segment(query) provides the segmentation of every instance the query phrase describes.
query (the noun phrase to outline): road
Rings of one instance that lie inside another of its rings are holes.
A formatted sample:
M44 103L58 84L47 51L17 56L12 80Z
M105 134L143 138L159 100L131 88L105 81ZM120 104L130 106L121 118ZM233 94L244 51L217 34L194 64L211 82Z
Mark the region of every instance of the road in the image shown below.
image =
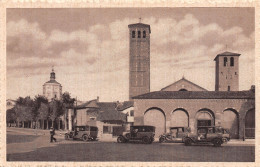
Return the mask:
M255 149L254 145L250 144L237 143L225 144L221 147L214 147L211 145L201 145L185 146L181 143L162 143L154 142L153 144L131 143L102 142L98 141L87 142L79 141L67 141L60 137L58 139L58 143L50 143L48 134L35 135L35 133L21 130L20 131L7 129L7 161L142 161L146 162L150 161L187 162L253 162L255 158Z

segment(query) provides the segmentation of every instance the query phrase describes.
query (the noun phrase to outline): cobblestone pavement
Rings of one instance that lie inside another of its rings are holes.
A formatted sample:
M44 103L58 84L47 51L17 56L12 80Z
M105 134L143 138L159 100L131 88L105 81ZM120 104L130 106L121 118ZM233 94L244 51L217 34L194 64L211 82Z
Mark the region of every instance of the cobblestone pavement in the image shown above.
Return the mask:
M92 141L87 142L79 141L68 141L64 140L62 135L57 135L58 142L50 144L49 137L46 130L46 134L32 133L32 131L26 130L7 129L7 160L10 161L168 161L207 162L250 162L254 161L255 153L254 141L250 140L245 142L236 140L232 141L227 144L223 144L223 146L218 148L214 147L211 145L196 145L187 147L180 143L162 143L154 142L153 144L131 143L126 143L120 144L113 141L108 142Z

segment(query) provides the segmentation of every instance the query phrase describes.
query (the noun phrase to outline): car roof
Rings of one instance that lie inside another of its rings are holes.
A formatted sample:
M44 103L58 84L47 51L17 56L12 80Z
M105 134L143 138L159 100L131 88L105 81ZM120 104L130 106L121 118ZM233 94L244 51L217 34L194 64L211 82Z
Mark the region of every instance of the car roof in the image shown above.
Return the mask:
M170 127L171 129L174 128L189 128L187 127Z
M133 127L150 127L155 128L155 126L142 125L137 125L139 126L130 126Z
M198 126L200 127L196 127L199 128L223 128L220 126Z
M92 126L87 125L83 126L74 126L77 127L98 127L96 126Z

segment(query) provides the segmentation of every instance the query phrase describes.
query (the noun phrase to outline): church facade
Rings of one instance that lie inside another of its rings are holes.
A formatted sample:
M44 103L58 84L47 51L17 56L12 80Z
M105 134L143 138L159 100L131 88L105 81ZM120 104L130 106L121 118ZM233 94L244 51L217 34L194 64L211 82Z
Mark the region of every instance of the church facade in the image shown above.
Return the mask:
M137 93L131 93L131 84L130 85L130 96L134 101L134 125L151 125L156 127L155 138L168 131L170 127L190 127L192 132L196 132L198 126L221 126L229 130L232 139L255 138L255 89L253 85L250 90L244 91L239 91L239 53L224 52L215 56L215 91L208 91L198 85L187 80L184 77L178 81L161 89L160 91L150 92L144 90ZM130 29L130 40L132 40L133 34L133 29ZM132 46L130 41L130 61ZM138 27L134 23L134 27L138 31ZM130 83L131 83L133 78L129 77ZM133 80L138 83L138 77L136 77L137 81ZM145 64L145 66L150 67L150 65ZM145 63L149 63L147 60ZM144 78L139 78L140 80Z

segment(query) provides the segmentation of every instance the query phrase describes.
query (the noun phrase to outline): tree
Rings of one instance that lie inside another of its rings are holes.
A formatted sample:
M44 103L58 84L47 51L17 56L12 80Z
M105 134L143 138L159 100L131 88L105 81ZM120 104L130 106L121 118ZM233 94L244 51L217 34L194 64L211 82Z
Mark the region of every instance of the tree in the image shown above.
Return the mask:
M39 120L42 120L41 124L43 125L44 124L43 120L48 118L48 99L45 97L40 95L36 95L34 99L33 104L32 116L33 120L35 123L36 128L38 128L38 124ZM40 107L44 104L47 104L47 109L46 106Z
M71 97L70 93L66 92L62 94L62 99L61 99L63 104L67 107L73 107L75 100L75 98L71 98Z
M6 113L6 120L7 124L10 123L14 123L16 120L16 114L14 108L10 108L12 109L8 109Z
M24 128L24 123L27 122L31 123L29 122L31 121L33 116L32 115L33 106L34 104L32 99L28 96L24 98L23 97L19 97L17 100L17 102L15 106L14 105L14 110L16 117L16 121L18 124L19 127L19 122L22 121L22 125Z

